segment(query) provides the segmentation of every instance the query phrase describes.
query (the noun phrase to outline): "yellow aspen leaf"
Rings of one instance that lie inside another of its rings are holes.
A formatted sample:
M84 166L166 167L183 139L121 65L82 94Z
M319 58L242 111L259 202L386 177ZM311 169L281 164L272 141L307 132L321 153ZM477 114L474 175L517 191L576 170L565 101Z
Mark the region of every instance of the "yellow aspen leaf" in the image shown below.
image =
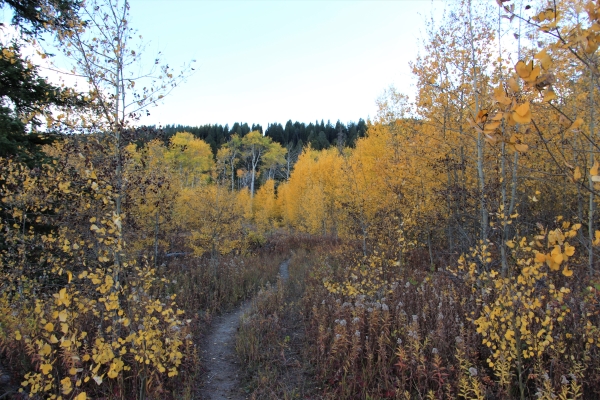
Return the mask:
M552 257L547 257L546 262L549 267L552 271L557 271L560 269L560 265L553 260Z
M76 396L73 400L87 400L87 397L86 392L82 392Z
M573 274L573 270L568 269L568 268L569 267L565 266L562 271L562 274L567 277L571 277Z
M72 272L68 271L67 270L68 282L69 283L70 283L72 279Z
M575 247L573 246L571 246L567 243L565 243L564 248L564 254L565 254L570 257L574 255L575 251Z
M539 66L533 69L530 75L526 78L523 78L528 82L533 82L537 79L541 72L541 70Z
M496 122L492 122L485 125L484 131L492 132L497 129L500 125L500 122L498 121L494 121Z
M47 344L44 344L40 350L40 354L43 356L47 356L51 354L52 350L50 345L46 343Z
M58 343L58 340L54 334L52 334L50 338L50 343L54 344Z
M556 94L552 88L547 88L544 94L543 102L549 102L552 100L558 99Z
M54 324L50 322L48 322L44 327L45 330L49 332L52 332L54 329Z
M528 101L516 107L514 111L520 116L524 116L531 111L530 110L530 104Z
M523 60L519 60L515 66L515 70L518 76L524 79L529 77L533 69L533 62L529 63L531 64L526 64Z
M573 177L574 181L578 181L580 180L582 176L579 167L576 167L574 173Z
M42 364L40 367L41 372L45 375L46 375L52 370L52 366L53 365L45 363L47 364Z
M582 118L578 118L570 125L569 130L574 130L580 127L583 123L584 122Z
M550 57L547 53L546 49L543 49L543 50L537 53L534 57L534 58L539 60L543 69L546 70L552 65L552 61Z
M560 246L555 246L551 253L552 260L557 264L561 264L563 260L563 256L561 252Z
M600 176L596 175L592 175L594 176L591 176L591 180L594 182L600 182Z
M63 394L68 395L72 390L72 383L70 378L68 377L66 377L60 381L61 383L62 388L61 389Z
M528 146L527 144L519 143L514 145L515 149L521 153L523 153L527 152L528 148Z
M527 124L531 122L531 113L530 106L529 102L526 102L516 107L512 114L512 116L513 120L517 123L523 124Z
M57 298L56 303L56 304L60 306L62 304L68 307L70 305L70 301L69 296L66 290L66 288L62 288L59 292L60 293L52 295L56 298Z
M481 123L486 121L488 116L488 111L485 109L483 109L479 111L476 117L475 123Z
M542 263L546 261L546 255L540 252L537 252L535 256L535 261L539 263Z
M584 51L588 54L592 54L593 53L597 50L600 45L600 43L596 42L597 41L590 35L588 38Z
M22 338L21 334L19 330L15 331L15 339L18 341L20 341Z
M519 92L520 90L520 88L517 82L514 78L510 78L508 81L508 85L511 90L515 93Z
M590 175L594 176L598 175L599 166L598 161L594 159L594 163L590 170Z
M61 343L61 347L68 348L72 345L72 342L69 340L65 340Z
M494 97L498 103L506 105L510 105L511 101L506 95L504 88L500 85L495 89L494 90Z
M484 130L487 131L492 132L496 130L500 125L500 121L496 121L486 124Z

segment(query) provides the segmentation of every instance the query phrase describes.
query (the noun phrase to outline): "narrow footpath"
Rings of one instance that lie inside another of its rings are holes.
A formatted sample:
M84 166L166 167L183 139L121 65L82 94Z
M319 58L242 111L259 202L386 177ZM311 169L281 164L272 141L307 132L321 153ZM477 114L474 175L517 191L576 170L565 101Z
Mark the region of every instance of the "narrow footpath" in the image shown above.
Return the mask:
M204 382L204 387L202 391L202 399L209 400L244 400L248 396L241 390L239 379L240 375L240 366L235 351L235 342L241 316L250 308L251 301L246 301L234 311L220 316L215 319L207 338L206 346L202 351L203 360L208 370ZM286 282L289 276L288 268L289 260L285 260L279 267L279 278Z

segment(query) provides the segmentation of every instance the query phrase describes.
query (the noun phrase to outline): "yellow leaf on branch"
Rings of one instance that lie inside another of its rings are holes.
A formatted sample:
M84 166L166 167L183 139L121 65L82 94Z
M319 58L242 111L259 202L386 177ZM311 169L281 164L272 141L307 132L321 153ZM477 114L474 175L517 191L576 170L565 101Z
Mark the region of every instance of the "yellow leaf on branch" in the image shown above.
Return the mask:
M576 167L574 173L573 177L574 181L579 181L581 178L582 177L581 172L579 167Z
M594 163L590 170L590 175L595 176L597 176L598 175L599 167L598 161L594 159Z
M556 94L552 88L547 88L544 94L543 102L549 102L558 98Z
M515 108L512 114L512 117L515 122L522 124L527 124L531 122L531 115L530 104L529 102L525 102Z
M569 130L574 130L579 128L583 123L584 122L582 118L578 118L570 125Z
M514 145L515 149L521 153L523 153L527 152L529 147L528 146L527 144L519 143Z
M547 53L546 49L543 49L543 50L537 53L534 57L534 58L539 60L543 69L546 70L550 68L552 64L552 61L550 57Z
M41 372L45 375L46 375L52 370L52 366L53 365L45 363L47 364L42 364L40 367Z

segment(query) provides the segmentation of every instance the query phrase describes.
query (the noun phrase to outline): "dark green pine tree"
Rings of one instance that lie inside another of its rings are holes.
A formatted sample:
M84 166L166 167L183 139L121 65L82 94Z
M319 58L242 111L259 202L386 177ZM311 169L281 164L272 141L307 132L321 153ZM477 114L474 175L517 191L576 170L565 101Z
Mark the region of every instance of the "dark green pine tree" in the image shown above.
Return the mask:
M44 157L41 151L41 145L51 142L57 137L56 132L40 132L41 120L28 117L37 114L54 106L63 107L82 105L73 91L56 87L40 77L38 68L23 57L17 40L9 43L0 43L0 157L14 156L31 166L42 162ZM76 14L82 2L73 0L0 0L0 9L10 7L13 12L12 24L20 31L24 40L29 40L43 31L71 29L72 23L77 21ZM6 29L3 25L0 29Z
M16 156L22 161L30 165L41 159L40 149L41 145L49 143L55 139L56 135L52 133L38 131L41 123L38 117L27 122L27 116L38 114L52 105L66 106L72 100L66 91L52 85L39 76L37 68L22 58L17 44L13 43L10 47L1 47L2 55L0 55L0 157Z
M11 8L13 13L12 25L19 27L26 35L34 35L42 31L53 30L67 30L73 27L73 23L76 23L78 19L77 13L83 4L83 0L0 0L0 9L4 9L7 6Z

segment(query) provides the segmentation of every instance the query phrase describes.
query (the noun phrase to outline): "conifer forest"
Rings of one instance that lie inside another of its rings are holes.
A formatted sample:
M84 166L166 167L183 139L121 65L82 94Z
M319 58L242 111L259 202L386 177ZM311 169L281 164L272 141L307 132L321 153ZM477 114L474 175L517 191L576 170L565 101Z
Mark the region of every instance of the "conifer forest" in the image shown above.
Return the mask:
M18 32L13 38L2 34L0 63L0 399L455 399L599 399L600 391L600 0L451 0L442 18L424 22L418 57L409 61L415 83L414 94L383 87L374 117L356 115L356 121L274 121L265 126L249 121L234 124L142 126L136 121L188 79L192 68L173 69L159 55L146 72L141 66L127 0L0 0L0 7L13 18L0 29ZM215 390L216 360L210 357L215 329L226 315L235 316L228 340L232 354L219 379L232 383L226 395ZM36 60L51 58L50 42L85 84L61 85L44 78Z

